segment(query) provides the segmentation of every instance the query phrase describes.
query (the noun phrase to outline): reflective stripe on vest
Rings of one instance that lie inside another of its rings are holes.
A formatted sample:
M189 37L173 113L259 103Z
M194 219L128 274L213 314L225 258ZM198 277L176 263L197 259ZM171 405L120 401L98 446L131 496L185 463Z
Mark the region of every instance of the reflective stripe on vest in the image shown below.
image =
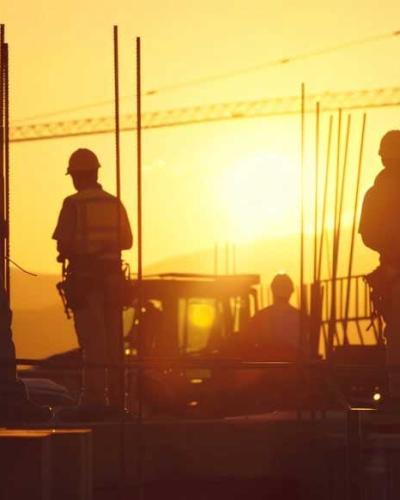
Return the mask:
M74 246L74 249L77 254L98 254L106 253L120 249L121 231L124 223L123 219L122 208L118 199L110 197L92 197L88 198L75 199L75 203L77 216L77 221Z

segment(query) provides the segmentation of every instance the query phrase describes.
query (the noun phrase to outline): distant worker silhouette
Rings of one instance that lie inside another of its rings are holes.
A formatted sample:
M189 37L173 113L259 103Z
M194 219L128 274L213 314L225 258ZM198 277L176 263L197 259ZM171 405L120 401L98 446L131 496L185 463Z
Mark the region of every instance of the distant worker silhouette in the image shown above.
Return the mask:
M271 289L273 297L273 304L257 312L251 319L247 329L248 340L253 344L264 358L269 360L292 361L298 359L300 347L300 311L289 303L294 290L294 286L290 277L286 274L277 274L273 279L271 283Z
M400 130L391 130L384 135L381 141L379 152L384 169L378 174L373 185L367 192L364 198L359 229L364 245L380 253L380 266L366 278L373 290L373 295L375 306L384 318L386 325L385 331L386 345L386 359L388 371L390 401L394 402L400 410L400 357ZM398 370L391 370L391 365L398 365Z
M81 405L85 408L103 407L108 403L112 408L123 409L124 402L122 369L114 368L108 370L107 382L108 391L106 392L106 371L101 368L90 368L90 364L109 363L122 363L124 354L122 330L123 278L121 267L121 251L132 247L132 234L126 210L118 198L104 191L97 181L100 164L96 155L88 149L78 149L70 157L67 172L71 177L77 193L68 197L64 201L53 237L57 241L58 261L62 262L65 270L65 280L63 287L68 307L72 310L77 337L85 359L89 366L85 373L85 388L81 396Z

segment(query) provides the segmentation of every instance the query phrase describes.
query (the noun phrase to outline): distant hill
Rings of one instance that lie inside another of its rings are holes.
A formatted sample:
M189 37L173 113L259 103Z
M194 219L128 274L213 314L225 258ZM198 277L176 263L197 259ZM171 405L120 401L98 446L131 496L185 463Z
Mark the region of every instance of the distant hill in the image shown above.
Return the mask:
M61 279L55 275L41 275L37 277L32 277L17 270L12 270L12 277L13 334L18 356L38 358L75 347L76 343L72 320L67 320L55 285Z
M72 320L66 319L55 285L61 279L57 275L43 275L32 277L12 269L12 304L14 316L13 331L18 356L38 358L76 347L76 340ZM236 270L240 273L260 273L266 287L276 272L285 271L297 282L299 275L299 238L291 236L277 239L261 241L238 246L236 250ZM163 272L181 272L214 273L214 249L210 248L191 254L181 255L148 265L145 269L145 274L155 274ZM363 273L374 267L377 261L376 256L358 243L356 247L354 273ZM347 273L347 261L346 234L343 238L342 260L339 273L343 274ZM219 254L219 273L225 273L225 249L221 246ZM307 254L311 254L312 240L307 238L305 244ZM306 265L312 269L311 259L307 259ZM324 264L324 275L328 267Z

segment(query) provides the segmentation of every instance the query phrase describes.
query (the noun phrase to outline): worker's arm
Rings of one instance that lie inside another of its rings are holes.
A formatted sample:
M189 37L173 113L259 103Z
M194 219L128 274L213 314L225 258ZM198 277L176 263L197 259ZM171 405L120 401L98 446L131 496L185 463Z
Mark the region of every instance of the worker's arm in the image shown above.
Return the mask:
M76 225L76 211L70 199L66 198L63 203L63 205L59 215L57 225L52 237L53 239L57 241L57 249L59 253L58 260L62 261L69 257L73 253L74 237Z
M121 213L120 217L121 231L121 239L120 237L121 250L126 250L131 248L133 244L133 237L129 221L125 207L121 203L120 207Z
M373 188L371 188L364 197L359 226L359 230L363 243L368 247L378 252L382 250L383 243L383 227L385 222L382 218L381 212L382 208L375 198L377 198Z

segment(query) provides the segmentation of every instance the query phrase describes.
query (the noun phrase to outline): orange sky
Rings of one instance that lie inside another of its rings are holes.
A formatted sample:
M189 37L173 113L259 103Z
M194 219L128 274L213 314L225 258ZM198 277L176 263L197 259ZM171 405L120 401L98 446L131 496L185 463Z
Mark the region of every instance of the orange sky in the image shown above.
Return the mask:
M143 86L149 90L192 79L239 69L274 59L395 30L400 11L399 3L393 0L383 3L364 1L327 3L318 1L218 1L148 0L141 2L118 1L104 5L94 1L71 0L67 2L2 0L1 19L7 26L7 37L11 51L11 88L12 116L15 120L113 98L112 49L112 24L119 24L121 53L121 95L134 94L134 36L141 35L143 47ZM215 241L241 242L296 232L298 227L299 119L283 117L200 125L144 132L145 263L149 264L170 256L212 246ZM372 43L285 66L250 73L244 76L158 94L144 99L143 111L218 102L297 94L302 80L310 92L394 86L400 84L397 63L400 38ZM12 149L12 255L21 265L40 272L57 272L54 246L50 238L62 199L73 191L70 180L64 176L68 155L79 146L94 148L102 163L101 178L106 189L114 190L114 138L110 135L75 138L14 145ZM379 138L387 129L399 127L399 109L369 112L366 154L366 173L363 180L364 191L380 168L376 152ZM122 136L123 196L135 228L135 137L131 132ZM112 105L58 116L53 119L112 114ZM312 118L309 118L307 132L307 180L312 183ZM359 138L361 114L355 113L352 155L354 168ZM134 99L122 101L122 112L134 112Z

